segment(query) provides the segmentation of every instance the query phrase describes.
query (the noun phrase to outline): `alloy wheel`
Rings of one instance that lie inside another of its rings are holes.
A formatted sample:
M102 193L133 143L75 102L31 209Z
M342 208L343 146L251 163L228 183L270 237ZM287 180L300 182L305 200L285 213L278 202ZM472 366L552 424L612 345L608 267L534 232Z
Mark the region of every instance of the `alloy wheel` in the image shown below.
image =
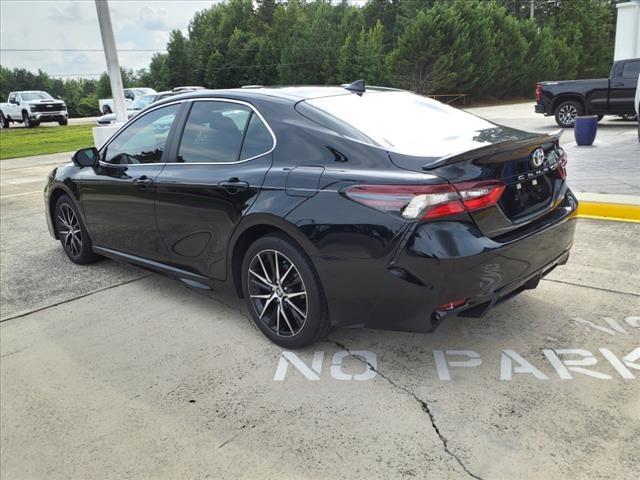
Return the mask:
M83 242L82 233L79 221L76 214L70 206L66 204L62 204L58 212L58 228L59 234L65 249L72 257L77 257L81 254Z
M249 265L249 271L247 276L248 288L251 302L259 319L263 323L277 335L283 337L293 337L301 331L306 321L308 312L308 305L307 294L304 282L298 270L292 261L282 253L275 250L270 249L261 251L254 256Z
M559 111L559 117L562 123L566 125L572 125L575 121L575 120L578 115L577 109L574 105L568 104L561 107Z

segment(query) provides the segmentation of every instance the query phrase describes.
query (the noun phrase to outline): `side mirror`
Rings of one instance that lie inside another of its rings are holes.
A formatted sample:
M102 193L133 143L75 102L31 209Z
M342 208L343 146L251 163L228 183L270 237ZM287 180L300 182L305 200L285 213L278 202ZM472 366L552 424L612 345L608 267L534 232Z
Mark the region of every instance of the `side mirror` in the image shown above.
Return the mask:
M72 160L75 165L82 167L87 167L94 166L97 162L99 155L98 151L95 147L92 147L79 150L73 155Z

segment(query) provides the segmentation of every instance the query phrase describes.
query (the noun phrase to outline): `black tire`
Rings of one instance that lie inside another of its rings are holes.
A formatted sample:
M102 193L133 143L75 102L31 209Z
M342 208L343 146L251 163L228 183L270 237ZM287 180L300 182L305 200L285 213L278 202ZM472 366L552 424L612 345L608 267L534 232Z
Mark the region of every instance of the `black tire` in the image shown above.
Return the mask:
M0 128L6 129L4 128L9 128L10 124L9 120L6 118L2 112L0 112Z
M577 116L583 115L584 111L582 104L580 102L571 100L561 102L557 105L554 113L556 122L561 128L573 128Z
M58 122L60 126L66 126L68 123L68 119L64 118L66 119L61 120Z
M26 128L32 128L38 125L38 124L30 119L28 113L25 111L22 112L23 123Z
M103 114L105 115L110 114L112 113L112 109L110 108L111 107L107 105L103 107Z
M274 343L287 349L298 349L312 344L326 337L331 327L324 292L318 276L309 258L301 248L283 234L270 234L255 241L246 251L242 266L242 284L243 292L251 317L260 330ZM266 283L261 280L254 274L249 272L251 267L253 272L257 270ZM251 295L268 295L272 298L252 298ZM278 266L272 261L275 257Z
M91 240L76 206L74 202L67 195L63 195L57 200L54 211L54 223L63 249L72 262L83 265L92 263L102 258L93 252ZM73 226L73 230L69 228Z

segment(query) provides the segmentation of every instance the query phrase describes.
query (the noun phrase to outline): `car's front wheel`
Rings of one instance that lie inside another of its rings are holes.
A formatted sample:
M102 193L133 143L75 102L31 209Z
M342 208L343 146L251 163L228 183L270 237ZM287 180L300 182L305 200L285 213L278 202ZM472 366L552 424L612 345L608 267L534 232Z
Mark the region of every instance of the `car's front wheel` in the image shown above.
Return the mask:
M254 242L246 252L242 267L242 281L243 293L253 320L260 330L273 342L283 347L292 349L301 348L320 340L326 336L330 328L325 296L320 281L308 256L297 245L284 235L272 234L261 238Z
M68 119L64 118L64 119L58 121L60 122L58 122L60 126L66 126L68 123Z
M23 119L23 123L26 128L32 128L38 125L38 123L34 121L31 120L27 112L23 110L22 115Z
M101 258L92 251L92 242L80 216L77 208L73 201L66 195L62 195L56 202L54 220L59 239L63 248L69 259L78 264L88 264L96 261Z
M555 110L555 120L560 127L567 128L572 128L575 123L575 119L579 116L583 114L583 107L578 101L568 100L570 101L565 101L558 104Z

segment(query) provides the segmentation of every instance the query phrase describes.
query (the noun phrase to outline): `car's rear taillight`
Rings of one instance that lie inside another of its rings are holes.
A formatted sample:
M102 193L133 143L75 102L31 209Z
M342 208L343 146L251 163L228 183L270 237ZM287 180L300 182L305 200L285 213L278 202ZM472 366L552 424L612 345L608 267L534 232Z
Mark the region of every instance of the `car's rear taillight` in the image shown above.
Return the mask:
M536 102L539 103L540 103L542 91L542 85L541 83L537 83L536 86L535 94Z
M566 153L562 148L558 147L557 152L558 150L557 170L559 175L561 179L565 179L566 177L567 154Z
M498 181L484 181L482 182L466 182L450 184L420 185L356 185L346 188L343 192L350 199L378 210L396 214L408 219L431 219L484 209L496 204L505 188L505 184Z

